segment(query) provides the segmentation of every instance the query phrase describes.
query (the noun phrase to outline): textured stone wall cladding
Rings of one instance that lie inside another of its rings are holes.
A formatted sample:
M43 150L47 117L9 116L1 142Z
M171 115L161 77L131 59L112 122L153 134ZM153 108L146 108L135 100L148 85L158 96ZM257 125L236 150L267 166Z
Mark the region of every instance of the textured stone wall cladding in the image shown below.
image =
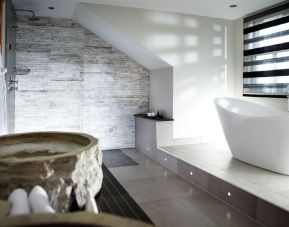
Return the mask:
M16 47L16 57L17 65L24 65L32 69L28 76L16 76L19 82L15 100L15 132L46 130L78 131L91 134L99 138L102 148L107 149L112 148L133 147L135 135L134 114L140 112L148 110L149 81L149 72L141 66L113 47L72 20L51 18L43 18L38 22L30 22L25 16L17 17Z

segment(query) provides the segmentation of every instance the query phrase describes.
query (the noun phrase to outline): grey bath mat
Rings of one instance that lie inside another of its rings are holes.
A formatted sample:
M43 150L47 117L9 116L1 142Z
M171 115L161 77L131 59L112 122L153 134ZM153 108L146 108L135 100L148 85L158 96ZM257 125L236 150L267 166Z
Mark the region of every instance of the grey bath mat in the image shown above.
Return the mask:
M135 161L125 154L119 149L114 149L110 150L103 150L103 162L108 168L119 167L129 166L138 165Z

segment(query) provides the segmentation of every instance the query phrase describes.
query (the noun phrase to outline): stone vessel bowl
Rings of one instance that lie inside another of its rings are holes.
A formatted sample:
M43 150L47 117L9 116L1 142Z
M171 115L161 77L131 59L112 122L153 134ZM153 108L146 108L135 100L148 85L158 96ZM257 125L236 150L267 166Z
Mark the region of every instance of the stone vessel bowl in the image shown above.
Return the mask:
M24 188L28 193L34 185L39 185L45 188L53 206L58 211L66 211L68 208L70 196L73 187L75 194L78 205L81 207L85 204L88 189L95 195L98 193L101 187L103 175L101 167L102 163L102 154L98 144L98 139L86 134L79 133L57 132L34 132L32 133L11 134L0 137L0 199L7 199L10 193L16 188Z

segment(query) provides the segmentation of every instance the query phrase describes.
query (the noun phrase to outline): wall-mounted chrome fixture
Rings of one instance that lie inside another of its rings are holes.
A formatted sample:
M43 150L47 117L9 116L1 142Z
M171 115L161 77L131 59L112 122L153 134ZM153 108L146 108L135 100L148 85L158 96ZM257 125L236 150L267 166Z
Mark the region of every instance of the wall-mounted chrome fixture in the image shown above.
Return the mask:
M16 65L18 66L14 66L12 70L14 75L27 75L29 74L31 70L27 67L23 65Z
M8 81L8 91L10 92L14 90L18 90L18 80L14 80L10 77Z
M11 74L15 76L23 75L27 75L29 74L31 70L27 67L23 65L16 65L12 68L11 72L12 70ZM18 89L18 80L12 78L15 78L13 77L9 77L8 84L8 90L9 92L13 91L17 91Z
M18 84L18 80L13 80L10 76L8 83L9 86L16 84Z
M35 15L35 12L33 10L19 9L14 9L14 11L25 12L27 12L32 13L32 17L28 18L28 20L33 21L39 21L40 20L38 16L37 18Z
M10 92L14 91L18 91L18 87L16 87L10 86L12 87L8 87L8 91Z

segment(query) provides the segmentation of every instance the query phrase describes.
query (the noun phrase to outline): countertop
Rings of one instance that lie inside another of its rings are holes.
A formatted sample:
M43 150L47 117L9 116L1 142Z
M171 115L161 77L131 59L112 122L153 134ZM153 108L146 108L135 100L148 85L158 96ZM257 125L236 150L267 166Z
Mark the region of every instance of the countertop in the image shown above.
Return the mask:
M146 119L156 121L174 121L174 119L168 118L162 117L164 116L154 117L149 117L145 114L136 114L133 116Z

